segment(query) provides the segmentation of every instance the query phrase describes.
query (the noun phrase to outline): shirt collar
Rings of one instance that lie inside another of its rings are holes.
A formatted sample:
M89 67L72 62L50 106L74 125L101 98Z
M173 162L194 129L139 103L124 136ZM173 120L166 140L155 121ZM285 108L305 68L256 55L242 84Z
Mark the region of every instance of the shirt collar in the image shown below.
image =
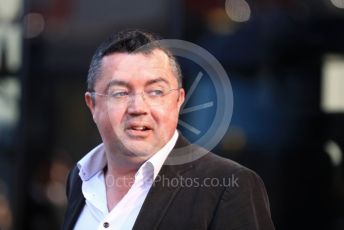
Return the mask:
M107 163L104 144L102 143L93 149L88 153L80 160L78 161L77 166L79 169L79 175L82 180L85 181L89 180L91 178L101 170L103 170ZM153 180L156 178L162 166L168 155L172 150L175 145L179 135L177 129L174 134L170 140L156 153L141 166L138 172L142 172L142 169L147 168L149 164L153 166Z
M150 162L153 166L154 172L154 176L153 180L156 178L161 168L167 157L174 147L178 138L179 135L177 129L174 134L170 140L156 153L149 159L144 163Z
M88 153L79 161L78 160L77 166L79 169L79 175L82 180L85 181L89 180L92 177L98 172L103 169L106 165L107 159L106 161L105 148L103 143L93 149Z

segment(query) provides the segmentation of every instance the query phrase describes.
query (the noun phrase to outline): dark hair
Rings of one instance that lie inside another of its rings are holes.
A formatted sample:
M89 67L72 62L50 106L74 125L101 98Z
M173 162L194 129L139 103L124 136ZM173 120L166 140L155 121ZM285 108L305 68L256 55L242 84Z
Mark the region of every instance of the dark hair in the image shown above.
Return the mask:
M88 73L87 80L87 90L90 92L94 91L94 87L99 76L101 65L102 58L108 55L115 53L140 53L149 54L155 49L159 49L163 51L169 58L172 69L178 82L178 86L182 88L182 76L179 64L171 52L171 51L161 46L159 42L160 37L151 33L142 31L137 29L135 30L127 30L116 33L109 36L97 49L93 55Z

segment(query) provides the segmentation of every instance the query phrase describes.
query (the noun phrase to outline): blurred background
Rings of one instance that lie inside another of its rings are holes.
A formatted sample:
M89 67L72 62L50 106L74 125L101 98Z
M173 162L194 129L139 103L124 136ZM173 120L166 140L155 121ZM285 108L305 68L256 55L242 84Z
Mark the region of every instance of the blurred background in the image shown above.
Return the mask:
M217 154L237 161L259 173L265 182L270 199L272 215L277 229L315 229L344 230L344 174L343 166L344 130L344 0L148 0L106 1L80 0L0 0L0 230L16 229L60 229L66 204L65 191L65 180L72 165L100 141L98 133L84 102L85 80L91 56L99 43L112 32L127 28L140 28L160 34L165 38L183 39L203 47L218 59L229 75L234 94L234 111L231 124L224 138L213 150ZM210 109L187 115L185 119L196 127L205 120L211 120L214 110ZM190 86L199 71L192 63L181 60L186 88ZM200 104L200 96L207 92L207 83L202 83L192 102ZM195 138L191 132L184 130L184 135L191 139ZM200 132L208 127L199 127Z

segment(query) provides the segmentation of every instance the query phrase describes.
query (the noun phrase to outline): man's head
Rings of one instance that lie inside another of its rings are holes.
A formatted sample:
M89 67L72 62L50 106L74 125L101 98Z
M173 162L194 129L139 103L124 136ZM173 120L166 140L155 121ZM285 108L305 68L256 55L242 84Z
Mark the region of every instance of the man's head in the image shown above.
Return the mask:
M179 87L182 88L182 76L179 64L178 63L172 53L167 49L161 46L159 42L160 37L151 33L146 32L138 30L126 30L118 33L115 33L108 37L97 49L95 53L92 58L87 78L87 90L90 92L94 91L94 87L97 81L101 76L100 72L101 70L101 63L103 58L114 53L121 53L136 54L134 53L150 54L153 50L158 49L163 51L169 58L170 64L174 73L175 77L177 78Z
M182 87L182 80L179 66L171 52L160 45L156 37L151 34L135 30L122 32L112 36L101 45L93 56L87 80L88 86L88 91L85 95L86 102L91 111L107 151L115 158L121 160L133 159L134 161L145 160L164 146L173 135L178 122L179 111L184 100L185 93Z

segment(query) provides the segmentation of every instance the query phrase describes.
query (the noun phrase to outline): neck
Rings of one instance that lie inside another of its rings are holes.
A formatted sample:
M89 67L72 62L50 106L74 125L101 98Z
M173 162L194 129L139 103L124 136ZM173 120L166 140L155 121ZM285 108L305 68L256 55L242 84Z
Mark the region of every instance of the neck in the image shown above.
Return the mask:
M117 177L127 176L128 175L135 174L139 168L144 162L145 161L139 161L137 162L124 159L118 159L117 157L113 156L108 156L111 154L108 154L106 155L107 159L107 170L106 174L108 174Z
M129 163L124 164L115 160L107 154L107 166L105 169L106 171L104 172L105 176L106 193L107 203L108 210L111 211L117 204L127 193L133 184L135 180L135 175L139 168L141 164L127 164Z

